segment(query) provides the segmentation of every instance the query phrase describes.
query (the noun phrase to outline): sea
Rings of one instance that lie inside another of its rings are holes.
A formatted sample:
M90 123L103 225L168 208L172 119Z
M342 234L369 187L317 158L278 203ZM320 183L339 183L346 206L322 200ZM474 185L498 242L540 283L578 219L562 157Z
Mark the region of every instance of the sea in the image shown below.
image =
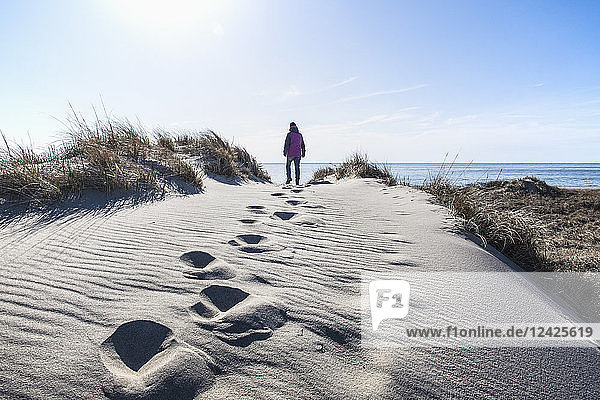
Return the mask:
M534 176L550 185L562 187L595 187L600 186L600 163L453 163L389 163L380 165L385 166L402 181L418 186L431 177L440 174L447 176L452 183L459 185L463 185L500 179L508 180L528 176ZM285 183L285 163L266 163L262 166L267 170L274 183ZM301 163L301 183L305 183L312 178L313 172L322 167L338 165L334 163Z

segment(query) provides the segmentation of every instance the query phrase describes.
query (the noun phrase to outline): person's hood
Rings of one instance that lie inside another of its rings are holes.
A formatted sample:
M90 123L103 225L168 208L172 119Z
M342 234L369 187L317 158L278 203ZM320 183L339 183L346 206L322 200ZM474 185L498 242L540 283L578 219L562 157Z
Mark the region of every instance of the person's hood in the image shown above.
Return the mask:
M299 131L297 127L298 126L291 126L290 128L290 132L300 133L299 132Z

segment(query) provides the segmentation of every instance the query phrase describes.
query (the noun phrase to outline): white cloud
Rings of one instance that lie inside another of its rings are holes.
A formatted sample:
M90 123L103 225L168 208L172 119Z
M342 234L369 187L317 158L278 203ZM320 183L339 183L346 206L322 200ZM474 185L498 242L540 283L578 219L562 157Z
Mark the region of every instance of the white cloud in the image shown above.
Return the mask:
M372 97L376 96L394 94L403 93L415 90L428 86L428 85L424 84L420 84L412 87L402 89L398 89L382 91L378 91L362 95L348 97L337 100L335 103L344 102Z
M390 114L380 114L371 116L361 120L337 123L313 125L306 128L306 130L313 133L330 134L347 134L355 128L380 122L387 122L397 120L414 118L414 115L408 114L407 111L415 110L420 107L408 107L400 110L398 113Z
M354 76L349 78L334 84L327 87L329 89L330 89L342 86L347 84L359 78L358 76Z

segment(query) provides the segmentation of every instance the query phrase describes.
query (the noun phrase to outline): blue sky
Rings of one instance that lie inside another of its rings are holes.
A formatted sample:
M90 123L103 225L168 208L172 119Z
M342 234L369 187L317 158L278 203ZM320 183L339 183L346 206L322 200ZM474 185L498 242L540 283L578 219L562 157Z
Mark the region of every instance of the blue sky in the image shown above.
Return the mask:
M138 119L150 127L203 129L210 128L243 145L264 162L282 161L281 146L289 121L296 121L307 142L307 162L339 161L354 150L366 151L376 162L441 162L446 153L458 154L461 162L597 162L600 144L600 2L531 1L312 1L260 0L251 1L125 0L0 1L0 129L15 142L43 145L59 139L60 123L68 111L68 101L86 114L100 104L100 94L112 115Z

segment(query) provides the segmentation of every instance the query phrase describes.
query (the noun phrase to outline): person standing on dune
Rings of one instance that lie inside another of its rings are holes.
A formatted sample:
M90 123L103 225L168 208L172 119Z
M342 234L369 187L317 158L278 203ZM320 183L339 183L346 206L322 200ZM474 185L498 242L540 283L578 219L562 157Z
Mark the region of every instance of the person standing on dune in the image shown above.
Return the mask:
M299 131L295 123L296 122L291 122L285 141L283 153L286 158L287 156L286 162L287 184L291 183L291 163L293 160L295 167L295 177L296 185L299 185L300 177L300 162L301 158L305 157L305 145L302 134Z

